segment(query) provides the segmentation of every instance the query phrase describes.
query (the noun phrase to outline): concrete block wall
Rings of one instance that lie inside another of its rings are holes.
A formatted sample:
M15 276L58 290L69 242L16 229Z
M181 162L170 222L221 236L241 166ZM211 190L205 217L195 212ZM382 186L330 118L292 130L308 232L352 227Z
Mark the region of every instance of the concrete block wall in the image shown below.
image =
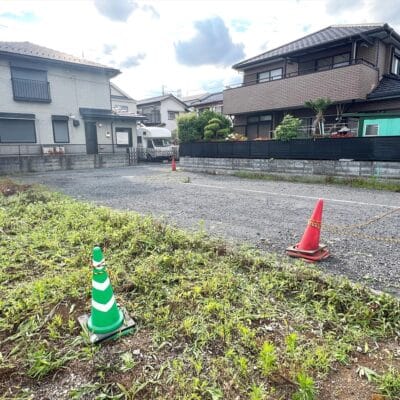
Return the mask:
M36 172L43 172L59 170L87 169L94 168L99 168L120 167L129 166L129 155L125 153L126 154L108 154L86 155L70 155L48 156L16 156L0 157L0 175L4 175L17 173Z
M238 171L245 171L294 175L316 175L346 177L373 177L381 179L400 179L400 162L349 161L309 160L259 159L212 158L188 157L180 157L180 165L181 169L189 171L228 174Z

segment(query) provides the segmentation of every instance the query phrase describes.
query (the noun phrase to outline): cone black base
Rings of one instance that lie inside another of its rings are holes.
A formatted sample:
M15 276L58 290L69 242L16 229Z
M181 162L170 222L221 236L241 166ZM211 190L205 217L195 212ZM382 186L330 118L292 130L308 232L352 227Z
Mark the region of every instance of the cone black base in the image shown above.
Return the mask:
M135 321L129 316L125 308L121 307L120 309L124 316L124 322L118 329L108 333L104 334L97 334L92 332L88 330L87 323L90 316L91 315L85 314L81 316L77 318L82 328L89 336L90 343L97 344L103 342L107 340L117 339L118 337L132 333L135 329L136 325Z
M298 250L297 245L288 247L286 250L286 252L289 256L297 258L301 258L305 260L307 262L311 262L320 261L326 259L330 255L329 251L324 244L320 244L318 248L315 250L308 251L304 250Z

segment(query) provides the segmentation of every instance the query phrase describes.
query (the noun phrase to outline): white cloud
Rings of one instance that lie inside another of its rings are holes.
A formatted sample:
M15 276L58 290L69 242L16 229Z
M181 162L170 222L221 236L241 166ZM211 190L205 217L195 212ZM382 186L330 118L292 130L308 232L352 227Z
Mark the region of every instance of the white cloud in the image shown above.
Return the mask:
M145 54L137 66L124 70L116 79L116 84L136 99L159 94L163 85L172 90L181 89L184 95L219 86L221 81L226 85L238 79L238 73L229 66L203 65L191 67L179 64L176 57L174 44L187 41L196 36L195 22L220 17L227 28L234 44L244 43L244 57L250 57L288 42L331 24L348 23L377 22L370 18L383 18L397 30L398 17L382 13L376 14L379 0L367 0L354 12L328 12L327 7L331 1L309 0L271 0L267 1L247 0L240 1L216 0L211 1L195 0L186 1L172 0L125 1L138 5L125 21L106 19L95 6L94 1L82 0L49 0L11 1L0 0L0 27L1 41L30 41L35 43L106 64L118 66L125 60L136 55ZM36 16L29 23L14 19L1 19L4 13Z

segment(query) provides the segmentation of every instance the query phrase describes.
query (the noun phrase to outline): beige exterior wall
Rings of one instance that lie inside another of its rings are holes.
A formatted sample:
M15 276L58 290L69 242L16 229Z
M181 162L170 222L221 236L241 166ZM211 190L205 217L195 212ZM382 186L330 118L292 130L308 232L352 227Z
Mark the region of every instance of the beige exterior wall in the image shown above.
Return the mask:
M267 110L283 109L294 107L301 107L305 101L322 97L328 97L335 102L342 102L354 99L366 99L366 95L371 92L378 82L378 70L362 64L357 64L348 66L280 80L263 83L232 89L228 89L224 91L224 114L234 114Z
M379 45L377 40L374 45L368 45L368 47L364 46L359 43L357 43L357 49L356 58L358 59L362 59L367 61L374 65L376 65L377 53Z
M390 50L388 46L382 42L379 42L379 43L377 47L377 67L379 70L379 76L380 78L385 74L389 73L390 59Z

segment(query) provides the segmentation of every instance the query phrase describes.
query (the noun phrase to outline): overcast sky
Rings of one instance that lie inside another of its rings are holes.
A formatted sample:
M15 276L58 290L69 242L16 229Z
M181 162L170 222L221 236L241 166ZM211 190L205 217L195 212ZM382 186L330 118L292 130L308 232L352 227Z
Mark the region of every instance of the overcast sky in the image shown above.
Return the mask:
M251 57L329 25L374 22L387 22L400 33L400 0L260 0L256 1L214 0L168 0L148 1L126 0L45 0L38 1L0 0L0 41L29 41L121 69L122 73L114 82L136 99L160 95L163 84L167 91L181 90L184 96L204 92L220 91L225 85L240 82L241 76L231 68L232 64L245 58Z

